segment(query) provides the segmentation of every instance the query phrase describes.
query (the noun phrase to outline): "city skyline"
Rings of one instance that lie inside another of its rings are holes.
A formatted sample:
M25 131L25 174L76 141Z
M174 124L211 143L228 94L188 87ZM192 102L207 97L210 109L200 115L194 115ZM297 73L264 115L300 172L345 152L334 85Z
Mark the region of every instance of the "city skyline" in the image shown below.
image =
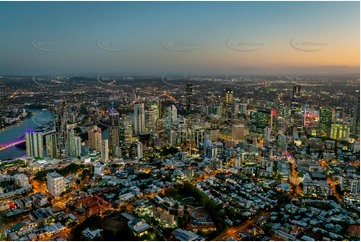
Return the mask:
M70 74L90 74L107 73L143 75L160 75L166 73L199 74L276 74L359 74L360 49L359 2L229 2L225 3L213 2L158 2L154 3L142 2L112 2L108 3L92 2L31 2L27 3L13 2L0 2L0 20L6 24L0 28L4 34L0 41L0 75Z
M360 2L0 2L0 116L0 241L294 241L360 241Z

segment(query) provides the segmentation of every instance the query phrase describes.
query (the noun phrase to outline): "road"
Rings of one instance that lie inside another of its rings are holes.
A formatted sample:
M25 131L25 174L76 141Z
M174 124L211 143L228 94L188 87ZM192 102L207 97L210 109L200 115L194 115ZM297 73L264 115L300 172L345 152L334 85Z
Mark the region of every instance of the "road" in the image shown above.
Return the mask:
M224 241L228 238L231 237L235 238L235 239L239 237L239 233L244 230L250 225L257 221L259 218L264 217L269 217L271 213L267 212L262 212L261 214L256 216L253 218L248 220L244 223L236 227L233 227L229 229L225 232L221 234L214 239L214 241Z
M337 183L332 179L331 178L327 178L327 182L330 184L332 191L332 193L337 199L340 204L343 204L343 200L341 196L338 193L336 189L336 187Z
M295 160L296 159L292 158L288 160L291 165L291 174L290 183L294 185L295 186L295 190L294 193L298 195L301 195L303 191L302 190L299 185L300 183L300 179L296 170L295 164Z

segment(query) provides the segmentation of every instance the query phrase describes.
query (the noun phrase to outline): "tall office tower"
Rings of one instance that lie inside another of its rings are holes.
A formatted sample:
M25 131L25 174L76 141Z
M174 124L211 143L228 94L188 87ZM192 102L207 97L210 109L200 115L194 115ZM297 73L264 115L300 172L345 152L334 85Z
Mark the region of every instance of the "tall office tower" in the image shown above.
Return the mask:
M170 119L172 124L177 124L178 119L177 116L177 109L174 105L170 105L172 106L168 107L168 111Z
M340 139L348 139L350 134L350 125L347 123L333 123L331 126L331 131L330 138L339 140Z
M134 104L134 133L135 135L144 134L145 132L145 116L144 103L136 103L138 104Z
M244 136L245 128L243 124L233 124L232 127L232 140L236 142L242 141L244 140Z
M81 155L81 138L79 136L75 136L75 146L74 151L75 149L74 157L80 157Z
M156 122L155 111L153 110L145 110L145 123L146 133L151 133L155 131L156 126Z
M155 103L157 104L151 104L150 109L153 110L154 110L155 120L155 121L160 118L159 113L159 103Z
M193 85L191 83L187 83L186 86L186 113L189 114L191 110L192 101L193 91Z
M107 162L109 161L109 153L108 140L103 140L101 143L101 158L102 162L106 163Z
M41 132L29 131L27 131L25 136L26 146L26 150L27 156L36 157L44 157L43 154L43 137Z
M49 193L55 197L59 197L64 191L65 187L64 181L64 177L62 176L58 173L54 171L47 174L47 189Z
M109 121L111 126L119 126L119 113L114 107L110 107L112 108L109 111Z
M319 112L320 118L319 126L320 132L325 134L325 135L329 137L330 133L331 125L333 121L334 117L334 110L330 108L325 108L321 107Z
M301 86L296 84L295 86L294 84L293 91L293 97L300 97L301 95Z
M81 138L75 135L74 129L68 129L67 140L67 155L70 157L79 157L81 154Z
M352 121L351 133L356 137L359 137L360 131L360 95L359 90L356 90L357 97L356 100L356 104L354 108L353 116Z
M203 145L205 138L205 133L203 129L196 129L195 132L195 144L197 149L201 149L203 146Z
M228 89L225 90L225 104L228 105L232 104L233 102L233 90L232 90L228 88Z
M109 132L109 153L115 157L118 157L120 148L119 147L119 114L117 110L112 106L109 112L109 119L110 123Z
M122 116L121 120L120 121L120 129L119 129L121 134L120 135L120 141L123 147L125 144L129 144L132 142L133 132L132 123L129 116Z
M63 155L67 145L66 146L67 138L67 126L68 116L67 107L65 101L61 100L56 100L55 103L55 113L54 115L55 129L57 137L58 152L60 156Z
M301 96L301 86L299 85L295 85L293 88L293 90L291 102L291 115L293 115L295 113L300 112L302 111Z
M257 132L262 133L264 132L264 128L268 126L268 127L272 128L273 126L273 119L272 110L268 109L266 109L260 108L262 109L258 109L257 112L252 112L250 113L251 121L256 127L257 128Z
M158 103L158 119L162 119L164 116L164 102L167 100L163 98L159 98Z
M234 115L232 108L233 100L234 102L233 94L233 90L232 90L228 88L225 91L225 96L224 105L225 105L221 115L224 119L229 121Z
M345 120L344 121L345 116L345 112L343 107L337 107L335 108L334 121L337 122L344 122Z
M58 158L59 156L57 147L57 138L56 134L48 134L50 135L46 135L46 146L47 156L51 158Z
M101 128L95 125L94 126L90 128L87 130L89 142L89 148L95 150L96 150L99 152L101 151L102 133L102 132Z
M119 123L119 144L121 148L125 146L126 134L126 122L124 117L121 117Z

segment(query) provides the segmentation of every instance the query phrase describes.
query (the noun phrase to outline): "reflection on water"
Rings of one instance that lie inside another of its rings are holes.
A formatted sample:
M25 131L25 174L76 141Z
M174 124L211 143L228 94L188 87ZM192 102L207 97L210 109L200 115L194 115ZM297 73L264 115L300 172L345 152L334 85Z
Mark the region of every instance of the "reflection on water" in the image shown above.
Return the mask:
M53 120L53 114L50 110L31 109L26 110L33 113L33 115L26 119L23 123L18 126L12 127L0 133L0 144L14 140L20 137L24 134L27 129L36 129L41 126L45 125ZM6 159L10 159L22 156L26 154L25 149L14 146L12 147L0 152L0 160Z

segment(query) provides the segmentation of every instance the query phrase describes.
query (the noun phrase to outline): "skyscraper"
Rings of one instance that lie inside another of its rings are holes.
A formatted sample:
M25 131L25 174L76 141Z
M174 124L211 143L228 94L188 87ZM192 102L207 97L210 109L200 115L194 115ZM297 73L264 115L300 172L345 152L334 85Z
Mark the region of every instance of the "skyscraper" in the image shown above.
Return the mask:
M331 126L330 138L339 140L340 139L348 139L350 134L350 125L347 123L333 123Z
M58 151L57 138L56 134L48 134L50 135L46 135L46 146L47 156L51 158L58 158L59 156Z
M292 94L291 105L291 115L302 111L301 96L301 86L299 85L294 85Z
M44 157L43 154L43 137L41 132L29 131L27 131L25 136L26 144L26 150L27 156L36 157Z
M169 119L170 117L171 124L177 124L178 119L177 114L177 108L173 105L169 106L167 109Z
M228 105L232 104L233 100L233 90L232 90L228 88L227 90L226 88L225 95L225 104Z
M67 107L65 101L61 100L56 100L55 103L55 113L54 115L55 129L57 137L57 142L59 155L61 156L65 150L67 145L66 146L67 138L67 116L68 112L67 111Z
M145 132L145 116L144 103L138 103L134 104L134 133L135 135L144 134Z
M102 162L106 163L107 162L109 161L109 153L108 140L103 140L101 143L101 158Z
M355 104L354 109L352 121L351 132L355 137L359 137L360 129L360 95L359 90L356 90L357 97L356 100L356 106Z
M112 107L109 112L109 116L110 124L111 125L109 129L109 153L114 156L116 157L120 155L118 153L120 149L119 146L119 114L117 110Z
M70 157L79 157L81 154L81 138L75 135L74 129L70 128L72 129L68 129L67 140L67 155Z
M156 118L155 111L153 110L145 110L145 119L146 125L145 123L146 129L146 133L150 133L155 131L156 123Z
M187 83L186 86L186 113L189 114L191 110L192 97L193 93L193 85L191 83Z
M301 86L296 84L295 86L294 84L293 91L293 97L300 97L301 95Z
M95 125L93 127L89 128L87 132L88 134L89 144L89 148L95 150L99 151L97 152L101 152L101 151L102 133L101 128Z
M330 134L331 124L332 124L334 117L334 110L330 108L326 108L322 107L320 109L320 117L319 128L321 133L325 133L328 137Z

